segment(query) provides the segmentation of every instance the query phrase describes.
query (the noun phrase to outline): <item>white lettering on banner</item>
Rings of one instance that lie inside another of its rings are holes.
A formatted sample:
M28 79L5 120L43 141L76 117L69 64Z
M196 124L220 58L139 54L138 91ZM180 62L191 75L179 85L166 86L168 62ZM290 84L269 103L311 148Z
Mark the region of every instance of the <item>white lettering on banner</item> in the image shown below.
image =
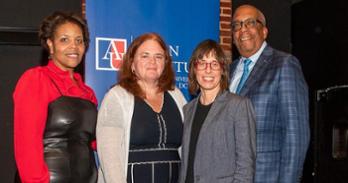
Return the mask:
M188 73L188 63L184 61L173 61L173 62L175 69L176 72L179 73L183 72Z
M180 89L188 89L188 83L183 83L182 82L178 83L179 90Z
M96 37L96 70L117 71L119 70L122 64L123 60L123 56L125 55L127 47L127 40L125 39L114 38ZM173 61L173 65L175 69L176 73L183 73L187 74L188 72L188 63L185 61ZM173 57L177 58L180 54L180 46L178 45L168 45L169 52L170 56L174 59ZM133 38L131 35L131 39Z
M179 56L179 46L175 46L175 48L171 45L169 45L169 52L170 56L173 56L173 53L175 56Z
M177 74L175 80L176 80L176 84L179 89L186 90L188 89L188 77L185 75L187 75L189 70L188 67L189 66L187 62L185 61L174 61L174 59L178 59L178 58L180 54L180 46L176 45L177 46L170 45L168 46L169 50L169 53L173 60L173 64L175 71Z
M175 80L176 80L177 85L179 89L188 89L188 77L184 76L176 76Z

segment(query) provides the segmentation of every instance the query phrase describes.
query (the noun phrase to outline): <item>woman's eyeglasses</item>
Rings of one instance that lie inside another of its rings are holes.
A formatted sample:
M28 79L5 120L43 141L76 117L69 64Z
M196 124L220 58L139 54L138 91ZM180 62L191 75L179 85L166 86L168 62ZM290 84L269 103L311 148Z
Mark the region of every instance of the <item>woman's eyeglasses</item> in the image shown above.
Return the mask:
M200 60L198 60L194 62L195 68L198 70L203 70L207 69L208 65L209 65L212 70L219 70L221 69L221 65L220 62L216 61L208 62L210 63Z

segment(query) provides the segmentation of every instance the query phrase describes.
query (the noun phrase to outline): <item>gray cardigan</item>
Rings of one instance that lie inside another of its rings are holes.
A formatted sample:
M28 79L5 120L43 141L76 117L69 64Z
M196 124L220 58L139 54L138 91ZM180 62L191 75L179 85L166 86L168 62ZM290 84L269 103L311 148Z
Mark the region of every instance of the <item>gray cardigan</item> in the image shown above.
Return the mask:
M195 182L203 183L234 182L252 183L255 169L256 149L255 118L254 111L250 100L225 91L221 95L217 96L204 122L199 135L196 146L196 151L194 161L194 176ZM184 106L184 133L182 141L182 162L180 174L179 183L184 183L187 171L191 128L193 119L195 115L197 104L199 97Z
M130 133L130 129L134 106L134 96L119 85L116 85L108 91L103 100L98 113L98 117L96 131L97 145L97 149L100 163L100 167L98 171L98 183L127 183L127 171ZM175 88L173 91L168 91L176 103L183 119L183 113L182 109L186 101L179 89Z

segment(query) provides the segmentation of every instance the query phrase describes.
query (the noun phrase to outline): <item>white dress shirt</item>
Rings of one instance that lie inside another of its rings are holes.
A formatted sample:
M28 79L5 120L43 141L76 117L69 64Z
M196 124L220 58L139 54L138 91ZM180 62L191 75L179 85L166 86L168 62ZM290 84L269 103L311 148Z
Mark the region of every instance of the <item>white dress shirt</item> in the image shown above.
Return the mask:
M242 76L243 72L243 68L244 66L243 61L248 58L241 57L238 59L240 60L235 71L232 76L229 88L230 92L236 93L236 90ZM247 59L250 59L252 61L249 66L249 74L250 74L257 61L264 49L267 45L268 44L264 41L261 47L255 54L250 57Z

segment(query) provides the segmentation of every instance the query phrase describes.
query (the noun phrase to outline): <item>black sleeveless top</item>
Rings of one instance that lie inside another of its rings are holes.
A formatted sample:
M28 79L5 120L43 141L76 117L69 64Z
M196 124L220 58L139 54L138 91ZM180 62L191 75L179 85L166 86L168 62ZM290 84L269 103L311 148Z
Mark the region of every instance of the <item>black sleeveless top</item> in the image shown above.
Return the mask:
M44 134L44 158L50 173L50 183L95 183L97 180L97 174L95 161L93 151L90 146L91 142L95 139L95 130L97 118L97 110L95 105L91 102L87 100L75 97L63 96L62 96L50 103L48 107L48 112L46 126Z

